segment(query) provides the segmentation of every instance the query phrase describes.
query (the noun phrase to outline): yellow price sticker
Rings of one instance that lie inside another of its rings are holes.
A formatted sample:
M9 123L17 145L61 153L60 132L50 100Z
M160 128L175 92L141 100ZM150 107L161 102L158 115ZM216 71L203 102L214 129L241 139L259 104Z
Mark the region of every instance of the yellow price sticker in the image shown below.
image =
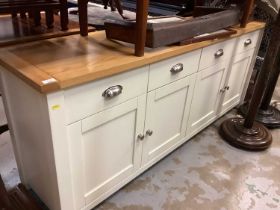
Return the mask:
M60 105L53 105L52 108L52 110L56 110L60 109Z

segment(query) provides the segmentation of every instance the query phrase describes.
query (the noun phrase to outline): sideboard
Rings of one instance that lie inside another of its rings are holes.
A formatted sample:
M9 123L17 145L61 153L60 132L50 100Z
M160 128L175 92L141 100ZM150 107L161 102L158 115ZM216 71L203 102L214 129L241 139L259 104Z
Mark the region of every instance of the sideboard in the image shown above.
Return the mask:
M240 103L243 99L252 71L265 24L257 22L250 22L245 29L236 27L237 33L228 38L201 42L184 46L171 46L153 50L147 49L145 56L140 58L133 56L133 49L124 43L118 43L106 40L104 32L96 32L85 38L74 36L53 39L20 45L1 50L0 57L1 89L20 175L22 182L34 191L51 210L80 210L91 209L111 195L210 124Z

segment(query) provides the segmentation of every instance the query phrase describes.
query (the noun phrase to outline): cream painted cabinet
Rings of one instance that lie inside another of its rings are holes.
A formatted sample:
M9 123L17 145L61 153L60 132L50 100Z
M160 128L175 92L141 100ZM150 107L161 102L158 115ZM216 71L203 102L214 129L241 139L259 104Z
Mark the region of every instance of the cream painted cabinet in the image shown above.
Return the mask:
M188 125L187 131L189 136L196 133L210 123L216 118L219 104L224 85L225 76L227 72L228 66L228 61L223 61L213 66L203 70L198 73L195 86L194 94L191 106L191 110Z
M184 78L172 83L152 91L148 93L147 101L147 105L145 127L145 138L143 142L143 154L142 161L143 165L144 165L161 157L173 148L185 137L185 135L190 107L196 75L192 75Z
M243 90L243 89L248 72L250 69L251 62L253 58L254 53L254 49L251 49L235 56L232 63L231 68L229 71L226 84L225 84L223 92L224 92L222 101L220 109L220 114L223 114L239 104Z
M70 139L71 167L73 178L73 185L76 209L79 209L93 202L97 198L127 178L140 168L141 160L141 142L138 135L143 133L145 112L146 95L143 95L98 113L68 126L68 135Z
M240 102L241 94L248 83L248 79L252 68L252 60L258 48L260 30L247 35L242 35L238 38L226 39L221 42L183 54L184 50L189 46L173 48L181 51L181 55L170 54L169 58L163 59L164 53L152 60L153 53L147 55L147 65L142 67L101 79L45 94L40 93L5 68L0 66L0 86L2 92L22 182L32 188L50 210L88 210L92 209L126 184L145 171L152 165L203 129L224 113ZM121 64L114 64L116 69ZM86 65L90 71L91 65Z

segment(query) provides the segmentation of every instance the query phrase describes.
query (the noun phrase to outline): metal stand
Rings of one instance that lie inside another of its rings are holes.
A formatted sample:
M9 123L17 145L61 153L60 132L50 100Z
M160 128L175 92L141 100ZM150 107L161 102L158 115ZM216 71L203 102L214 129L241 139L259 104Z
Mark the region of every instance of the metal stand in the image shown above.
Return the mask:
M271 145L272 141L272 137L269 131L261 124L254 121L256 117L268 80L269 76L271 70L280 65L280 56L279 52L280 42L280 16L278 15L277 19L273 27L272 35L262 68L259 74L254 90L252 98L249 105L247 114L245 119L239 118L232 118L227 120L223 122L220 129L220 133L223 138L233 146L247 150L262 150L266 149Z

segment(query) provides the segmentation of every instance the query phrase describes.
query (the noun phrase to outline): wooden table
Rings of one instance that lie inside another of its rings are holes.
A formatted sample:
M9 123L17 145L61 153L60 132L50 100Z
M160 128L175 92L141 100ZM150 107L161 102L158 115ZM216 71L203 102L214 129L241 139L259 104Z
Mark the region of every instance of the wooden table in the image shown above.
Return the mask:
M2 49L0 55L0 64L7 68L39 91L43 93L51 92L99 79L123 72L165 59L169 57L175 56L217 43L225 39L215 40L210 40L184 46L178 46L164 47L157 49L146 49L146 54L142 57L137 57L133 56L133 50L132 46L124 43L119 43L107 40L104 32L93 32L86 38L76 35L26 44ZM230 37L237 37L249 32L257 30L264 27L264 23L258 22L250 22L246 28L240 28L236 27L237 33ZM86 61L87 65L83 65Z

